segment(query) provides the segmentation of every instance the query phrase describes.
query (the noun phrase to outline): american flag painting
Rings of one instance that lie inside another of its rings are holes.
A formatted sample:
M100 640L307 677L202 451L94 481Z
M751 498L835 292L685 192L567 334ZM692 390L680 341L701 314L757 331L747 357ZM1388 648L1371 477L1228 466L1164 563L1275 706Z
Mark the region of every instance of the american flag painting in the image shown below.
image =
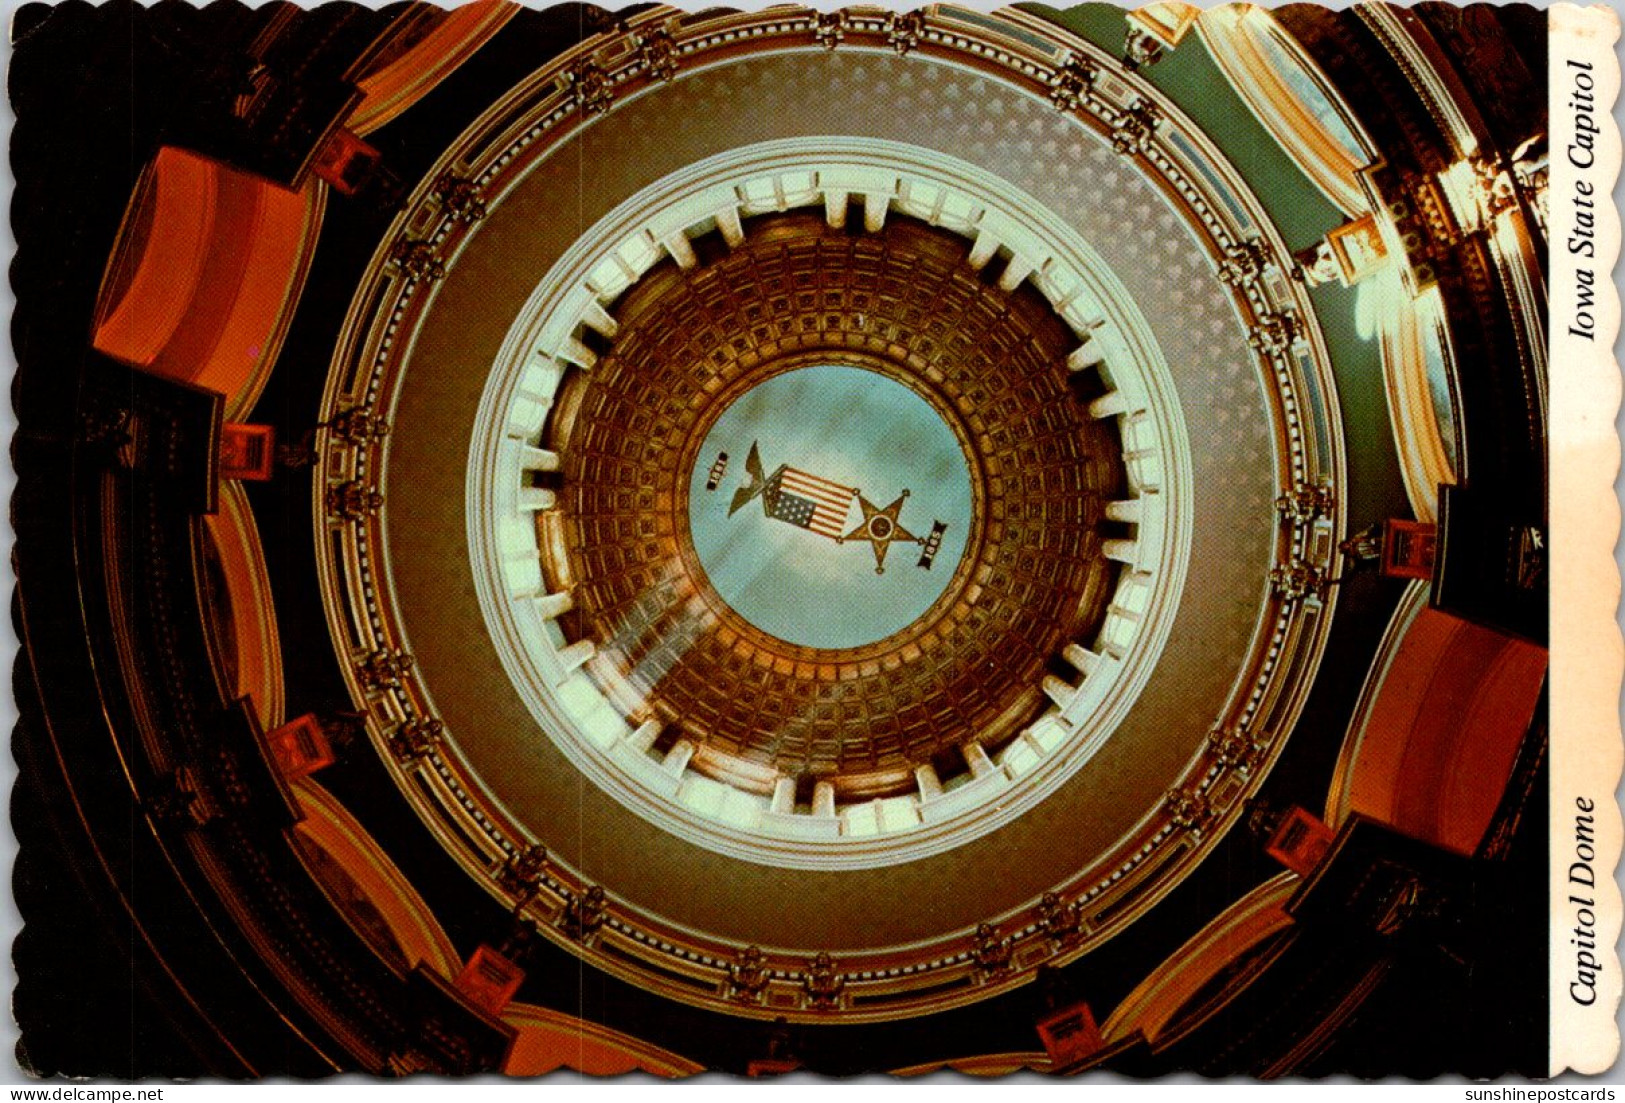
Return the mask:
M782 467L769 480L763 492L767 516L834 539L840 539L845 531L846 519L858 490L791 467Z

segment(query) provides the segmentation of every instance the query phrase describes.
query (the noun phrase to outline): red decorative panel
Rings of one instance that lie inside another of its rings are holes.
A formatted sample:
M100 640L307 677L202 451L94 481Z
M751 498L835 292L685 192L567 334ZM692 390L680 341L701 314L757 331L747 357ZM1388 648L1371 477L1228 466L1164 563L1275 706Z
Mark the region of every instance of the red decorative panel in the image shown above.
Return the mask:
M152 374L212 389L228 397L227 411L247 409L262 387L293 311L313 247L319 212L307 194L288 190L257 176L183 149L163 146L139 179L99 294L93 334L94 347L110 357Z
M223 424L219 453L221 478L255 481L265 481L271 478L274 464L275 428L268 425L228 423Z
M525 977L524 971L489 946L482 944L477 948L455 980L455 985L474 1003L494 1015L499 1014L510 1003Z
M1431 524L1399 520L1384 521L1380 573L1386 577L1428 579L1432 577L1437 545L1436 527Z
M292 780L309 775L335 761L335 756L326 735L314 714L306 714L267 733L266 739L274 759L286 778Z
M1301 807L1293 806L1286 813L1265 847L1265 852L1290 870L1304 876L1311 872L1330 847L1335 835L1322 821Z
M348 130L341 128L332 135L317 154L311 168L314 175L330 184L335 190L345 195L351 195L363 185L376 169L381 157L379 151Z
M1053 1065L1058 1068L1077 1063L1103 1048L1104 1041L1091 1009L1087 1003L1078 1003L1052 1014L1038 1022L1037 1029Z

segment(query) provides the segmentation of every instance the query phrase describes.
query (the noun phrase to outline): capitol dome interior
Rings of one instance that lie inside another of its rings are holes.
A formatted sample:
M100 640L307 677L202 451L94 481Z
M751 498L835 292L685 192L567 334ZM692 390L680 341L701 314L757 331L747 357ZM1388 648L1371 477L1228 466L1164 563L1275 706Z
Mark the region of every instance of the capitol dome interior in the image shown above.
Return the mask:
M13 21L15 620L18 1064L39 1076L622 1075L1197 1073L1244 1077L1544 1073L1546 1005L1546 130L1544 13L1526 6L1146 7L619 9L482 0L463 6L32 4Z

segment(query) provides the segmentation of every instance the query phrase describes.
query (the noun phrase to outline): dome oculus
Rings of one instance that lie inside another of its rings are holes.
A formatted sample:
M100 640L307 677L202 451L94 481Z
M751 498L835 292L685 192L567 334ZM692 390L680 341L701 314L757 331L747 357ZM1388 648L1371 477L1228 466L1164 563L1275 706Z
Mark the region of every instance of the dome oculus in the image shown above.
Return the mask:
M688 530L709 584L736 613L771 635L808 648L839 649L868 645L900 631L926 613L945 590L966 547L972 512L971 474L958 438L931 405L908 387L879 373L841 365L813 365L768 378L732 403L709 430L695 465L689 487Z

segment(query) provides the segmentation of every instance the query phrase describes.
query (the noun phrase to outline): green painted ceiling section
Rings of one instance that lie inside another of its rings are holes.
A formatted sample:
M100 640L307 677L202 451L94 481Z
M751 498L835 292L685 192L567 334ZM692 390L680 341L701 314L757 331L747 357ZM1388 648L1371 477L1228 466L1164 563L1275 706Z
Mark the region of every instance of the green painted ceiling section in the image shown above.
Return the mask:
M1312 244L1346 220L1300 170L1231 87L1195 32L1155 64L1141 68L1137 74L1168 95L1226 155L1251 187L1292 249L1297 250ZM1055 23L1121 58L1126 27L1123 9L1110 4L1089 3L1066 9L1024 4L1018 6Z
M1360 337L1355 328L1355 304L1359 290L1333 282L1311 290L1310 296L1332 359L1342 410L1346 452L1350 534L1376 520L1390 517L1407 518L1413 515L1400 473L1387 399L1379 342Z
M1193 33L1155 64L1139 69L1139 75L1168 95L1220 149L1254 193L1293 251L1310 246L1347 219L1305 176L1229 84L1197 35ZM1333 365L1343 417L1347 453L1350 532L1382 517L1410 517L1412 513L1402 483L1386 398L1380 350L1376 341L1359 336L1354 321L1356 290L1328 284L1310 293ZM1017 5L1121 57L1126 29L1123 9L1108 3L1088 3L1065 9L1033 4Z

